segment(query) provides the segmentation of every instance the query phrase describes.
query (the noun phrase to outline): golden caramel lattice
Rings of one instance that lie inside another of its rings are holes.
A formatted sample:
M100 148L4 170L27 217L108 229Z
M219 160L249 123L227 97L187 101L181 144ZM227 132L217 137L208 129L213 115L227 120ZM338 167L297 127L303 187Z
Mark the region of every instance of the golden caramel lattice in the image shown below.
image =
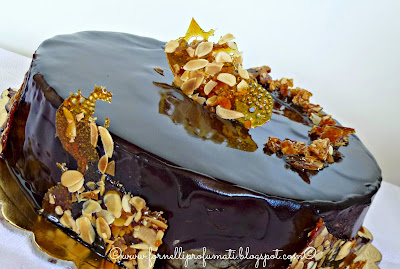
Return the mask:
M169 41L165 46L165 50L171 70L175 76L174 80L174 84L178 87L187 95L195 101L203 105L208 109L224 119L235 120L241 123L248 129L263 125L270 120L271 116L273 101L269 93L257 84L257 81L250 77L247 71L242 66L242 53L238 51L236 43L232 41L234 37L231 33L220 38L217 43L209 42L208 38L214 34L214 29L207 32L201 29L194 19L193 19L185 36L178 39ZM194 39L199 37L203 40Z

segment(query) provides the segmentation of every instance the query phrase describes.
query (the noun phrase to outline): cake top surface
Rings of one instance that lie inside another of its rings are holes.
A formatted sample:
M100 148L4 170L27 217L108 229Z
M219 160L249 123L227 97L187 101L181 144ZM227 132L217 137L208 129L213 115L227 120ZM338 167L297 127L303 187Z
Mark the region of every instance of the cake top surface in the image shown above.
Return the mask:
M89 96L95 85L104 86L113 93L112 103L97 102L95 115L99 124L103 124L107 116L110 120L110 132L154 154L183 168L223 180L262 193L293 199L311 201L341 201L354 196L367 194L378 188L381 178L381 171L372 155L355 135L350 136L349 145L338 149L345 157L339 162L335 163L311 176L309 184L302 180L299 174L286 167L283 160L274 155L269 156L263 152L264 145L269 137L288 138L300 141L309 141L308 134L310 127L278 114L273 114L271 120L263 126L248 130L227 120L223 120L209 112L177 90L158 87L154 82L171 85L174 77L170 70L164 50L165 43L154 39L121 33L88 31L69 35L61 35L44 41L37 50L32 69L33 74L42 74L47 83L64 99L81 88L83 96ZM163 70L163 76L154 69Z

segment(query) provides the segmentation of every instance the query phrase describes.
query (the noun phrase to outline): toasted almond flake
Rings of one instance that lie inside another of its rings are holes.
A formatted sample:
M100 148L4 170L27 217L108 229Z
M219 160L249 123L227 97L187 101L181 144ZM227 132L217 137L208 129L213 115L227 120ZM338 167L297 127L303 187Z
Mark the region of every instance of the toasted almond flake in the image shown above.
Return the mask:
M213 76L222 70L223 64L224 63L212 63L208 64L205 68L205 72L212 76Z
M218 83L212 80L210 80L204 87L204 92L207 96L210 93L217 84Z
M201 105L202 105L206 102L206 98L200 96L200 97L197 98L196 102L200 104Z
M213 42L201 42L197 47L195 51L195 55L198 57L202 57L205 56L211 52L213 48Z
M333 154L333 149L332 145L329 145L328 153L331 155Z
M189 71L184 71L184 72L181 77L180 79L183 81L187 81L189 79L190 73Z
M141 220L142 216L142 212L140 211L138 211L135 215L134 220L135 222L139 222Z
M229 73L221 73L217 76L217 80L218 80L232 87L236 84L236 77L233 75Z
M138 196L133 196L135 197L132 197L129 201L131 205L135 207L136 211L141 211L146 205L146 203L144 199Z
M322 118L315 113L311 113L311 114L310 118L313 123L313 124L318 125L319 125L320 121L321 123Z
M198 97L199 97L199 93L195 93L197 94L192 94L194 95L189 96L192 100L197 101Z
M84 118L84 112L82 112L76 115L76 121L79 122Z
M244 79L249 79L249 75L247 70L242 68L242 67L240 64L238 67L238 72L240 76Z
M224 51L221 51L217 53L215 57L215 61L218 63L232 62L232 58L231 57L228 53Z
M114 143L112 138L108 130L105 128L101 126L98 127L105 153L109 158L111 158L113 154L114 147Z
M73 185L68 187L68 191L72 193L75 192L79 191L82 187L84 183L84 178L82 178L81 181L80 181L77 183Z
M181 89L185 94L189 95L193 94L194 90L196 89L195 87L197 78L192 78L190 79L189 79L182 84Z
M220 44L220 45L232 40L236 38L230 33L229 33L225 35L219 39L218 44Z
M341 260L343 259L350 253L351 247L353 243L352 241L349 241L347 242L341 247L339 252L335 259L335 261Z
M103 217L98 217L96 220L96 230L100 237L101 237L104 239L110 239L111 235L111 230L108 223L106 221Z
M371 233L367 228L363 227L361 228L363 229L359 229L361 230L357 232L358 236L365 238L371 241L373 240L373 237Z
M186 50L189 56L190 57L194 57L195 51L192 47L188 47L187 50Z
M174 51L178 48L179 44L179 41L175 40L170 40L172 41L167 42L165 46L165 50L163 50L167 53L171 53L176 52Z
M201 85L204 80L204 78L203 74L202 74L198 71L194 71L190 73L190 78L196 78L196 82L194 88L196 89Z
M94 242L95 236L95 232L92 225L91 221L86 217L81 217L76 220L77 227L78 226L80 231L80 235L79 235L82 240L89 244L91 244Z
M156 240L156 233L154 230L143 226L139 226L139 229L136 231L134 231L133 236L141 240L145 243L149 245L151 247L157 247L155 246Z
M169 226L165 223L157 219L151 218L152 217L143 216L142 218L149 221L159 227L163 229L167 229L168 227Z
M184 65L183 69L189 71L197 70L203 68L209 63L208 60L204 59L194 59L196 60L191 60Z
M237 90L240 91L244 89L247 89L248 87L248 85L246 81L244 80L242 80L237 86Z
M132 222L134 218L134 215L132 215L128 217L124 224L124 226L129 226Z
M86 183L86 185L90 190L94 190L96 188L96 184L92 181L90 181Z
M245 116L244 115L244 114L240 112L232 110L226 109L218 105L216 108L216 114L222 118L225 119L237 119Z
M115 221L115 217L114 216L110 211L103 209L95 214L99 217L105 218L104 219L107 223L108 224L110 225L111 224Z
M173 81L174 85L178 86L176 87L181 87L183 83L183 81L177 76L175 76Z
M125 194L122 199L122 208L126 213L131 212L131 203L130 205L129 201L131 198L132 197L128 194Z
M108 162L108 156L104 155L100 158L100 159L98 163L98 170L103 174L104 174L107 168Z
M161 243L164 236L164 232L162 230L158 230L156 236L156 241L161 241Z
M175 73L178 73L180 70L180 68L179 64L174 64L173 66Z
M119 194L114 192L107 192L104 197L103 199L104 203L108 210L109 211L114 214L115 218L119 218L121 216L122 210L122 203L121 198Z
M91 124L90 122L91 138L91 144L95 147L97 146L98 140L98 129L96 124L92 122Z
M230 41L226 43L228 44L228 45L231 49L236 50L237 50L237 44L235 42L231 41Z
M105 173L111 175L111 176L115 176L115 161L112 161L108 163L107 166Z
M154 266L156 259L156 255L149 251L145 250L141 250L138 254L138 257L142 257L142 258L137 260L138 266L139 269L152 269ZM156 248L152 248L153 251Z
M211 106L215 104L216 104L218 97L219 96L215 95L207 99L206 104L207 105Z
M58 215L63 215L63 210L61 206L56 206L55 209L55 213Z
M63 215L59 220L62 225L67 228L73 228L75 232L77 231L76 226L75 220L73 219L71 215L71 211L70 210L66 210Z
M49 203L54 205L55 204L55 200L54 197L50 192L48 195L49 199Z
M149 250L150 246L145 243L140 243L132 245L129 247L136 249L145 250Z
M89 214L100 212L102 209L100 205L100 204L93 200L88 200L83 204L82 209L82 213Z

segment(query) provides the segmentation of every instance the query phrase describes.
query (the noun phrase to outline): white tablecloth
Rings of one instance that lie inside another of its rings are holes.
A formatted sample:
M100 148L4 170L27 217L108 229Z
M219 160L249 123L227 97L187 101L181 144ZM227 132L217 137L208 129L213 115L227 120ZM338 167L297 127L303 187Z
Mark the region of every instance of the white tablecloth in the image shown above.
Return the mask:
M389 183L383 182L382 186L375 198L365 219L364 226L368 228L372 233L374 237L373 244L380 250L383 255L383 259L380 264L381 269L400 269L400 187L394 185ZM62 261L57 261L49 256L44 254L32 247L30 233L22 232L8 224L1 217L0 226L0 268L16 268L20 269L51 268L64 268L75 267ZM0 49L0 89L1 91L9 87L19 88L22 82L25 73L28 69L31 60L29 58Z

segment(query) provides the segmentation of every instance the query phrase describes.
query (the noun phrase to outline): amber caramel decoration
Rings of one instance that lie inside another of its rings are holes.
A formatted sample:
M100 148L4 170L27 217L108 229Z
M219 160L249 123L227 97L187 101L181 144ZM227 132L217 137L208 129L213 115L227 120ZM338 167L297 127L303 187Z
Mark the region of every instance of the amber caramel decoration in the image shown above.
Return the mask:
M248 129L263 125L270 120L272 112L273 101L268 91L258 85L257 81L251 78L248 73L242 66L242 53L238 51L236 43L232 41L234 37L231 33L220 38L217 43L209 42L209 38L214 35L214 30L206 32L200 28L196 21L193 19L185 36L176 40L172 40L166 44L165 50L170 67L175 76L174 81L174 85L178 87L193 100L206 107L209 111L214 112L221 118L229 120L236 120Z
M60 140L64 149L68 152L77 160L78 166L78 170L83 173L86 171L87 164L98 160L98 155L94 147L91 143L91 133L90 122L94 121L93 115L95 111L95 104L97 100L101 100L111 102L112 94L103 87L96 86L87 99L82 95L80 89L77 94L71 93L71 96L64 101L57 111L56 120L56 135Z

